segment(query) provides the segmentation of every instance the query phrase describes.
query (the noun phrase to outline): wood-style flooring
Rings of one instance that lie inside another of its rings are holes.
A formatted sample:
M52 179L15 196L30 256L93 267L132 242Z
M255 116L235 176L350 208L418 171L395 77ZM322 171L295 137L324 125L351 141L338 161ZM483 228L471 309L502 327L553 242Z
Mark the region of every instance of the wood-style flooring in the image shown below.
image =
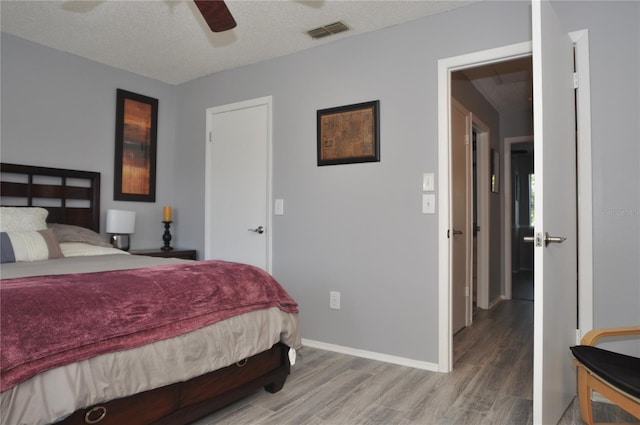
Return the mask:
M302 350L283 390L275 394L270 394L262 390L249 397L197 422L196 425L225 424L295 425L406 424L532 424L532 360L533 302L522 300L502 301L491 310L478 310L474 317L474 324L454 336L454 371L448 374L420 370L307 347ZM614 406L596 402L594 412L598 421L633 421L632 417ZM581 424L577 401L574 401L560 421L562 425Z

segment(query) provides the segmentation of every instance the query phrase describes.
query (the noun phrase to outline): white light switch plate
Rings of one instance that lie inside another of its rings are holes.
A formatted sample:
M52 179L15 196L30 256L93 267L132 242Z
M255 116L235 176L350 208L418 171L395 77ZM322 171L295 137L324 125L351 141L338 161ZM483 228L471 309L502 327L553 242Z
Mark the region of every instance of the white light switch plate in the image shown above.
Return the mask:
M422 190L425 192L431 192L435 190L435 177L434 173L424 173L423 176Z
M274 206L274 214L277 215L284 215L284 204L283 199L275 199Z
M425 214L435 214L435 194L423 194L422 203L422 212Z

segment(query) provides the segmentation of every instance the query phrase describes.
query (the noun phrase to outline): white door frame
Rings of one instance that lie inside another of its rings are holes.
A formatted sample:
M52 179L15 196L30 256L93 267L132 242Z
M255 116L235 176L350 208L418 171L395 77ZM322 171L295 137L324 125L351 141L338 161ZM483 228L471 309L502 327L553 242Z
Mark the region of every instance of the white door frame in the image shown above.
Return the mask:
M516 143L529 142L533 142L533 135L529 136L522 136L505 138L503 143L504 169L503 171L504 177L503 185L504 189L504 206L503 239L504 254L503 256L504 262L503 281L504 283L502 297L506 299L512 299L512 232L513 224L512 207L513 203L512 194L512 183L513 179L511 171L511 157L512 145Z
M462 69L529 56L532 52L532 42L528 41L511 45L438 60L438 171L440 176L438 186L440 196L438 213L439 217L439 235L438 239L439 259L438 284L439 290L439 346L438 371L449 373L452 369L452 355L450 273L451 261L447 234L451 219L449 185L450 174L449 157L451 84L451 73ZM578 151L578 183L579 285L579 326L582 334L593 328L592 214L590 91L588 29L569 33L576 46L576 66L582 82L577 99ZM504 181L500 184L504 187Z
M267 198L266 213L266 230L264 234L266 238L266 272L272 273L272 264L273 220L271 209L271 205L273 205L272 192L273 157L272 150L272 96L264 96L266 97L257 98L219 106L206 108L205 159L205 192L204 255L205 259L211 259L211 223L208 218L213 207L211 190L209 189L212 173L212 152L210 136L212 132L213 116L217 114L264 105L267 109L267 126L268 126L266 138L267 147L267 159L266 194Z

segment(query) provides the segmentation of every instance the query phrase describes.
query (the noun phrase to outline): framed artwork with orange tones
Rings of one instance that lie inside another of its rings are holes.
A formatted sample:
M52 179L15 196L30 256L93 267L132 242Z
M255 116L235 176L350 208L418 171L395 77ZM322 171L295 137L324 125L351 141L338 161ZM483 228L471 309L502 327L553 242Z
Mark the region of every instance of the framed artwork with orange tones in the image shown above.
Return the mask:
M155 202L156 188L157 121L158 109L158 100L138 94L119 89L117 89L116 117L115 156L114 181L114 200L148 202Z

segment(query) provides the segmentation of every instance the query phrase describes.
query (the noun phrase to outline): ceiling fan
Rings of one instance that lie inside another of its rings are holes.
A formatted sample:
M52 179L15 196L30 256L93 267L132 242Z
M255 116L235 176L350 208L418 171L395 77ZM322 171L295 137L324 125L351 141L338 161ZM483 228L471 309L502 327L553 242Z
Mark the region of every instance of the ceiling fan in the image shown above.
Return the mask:
M210 28L214 32L221 32L229 30L237 26L236 22L230 12L228 8L223 0L194 0L194 1L200 12Z

